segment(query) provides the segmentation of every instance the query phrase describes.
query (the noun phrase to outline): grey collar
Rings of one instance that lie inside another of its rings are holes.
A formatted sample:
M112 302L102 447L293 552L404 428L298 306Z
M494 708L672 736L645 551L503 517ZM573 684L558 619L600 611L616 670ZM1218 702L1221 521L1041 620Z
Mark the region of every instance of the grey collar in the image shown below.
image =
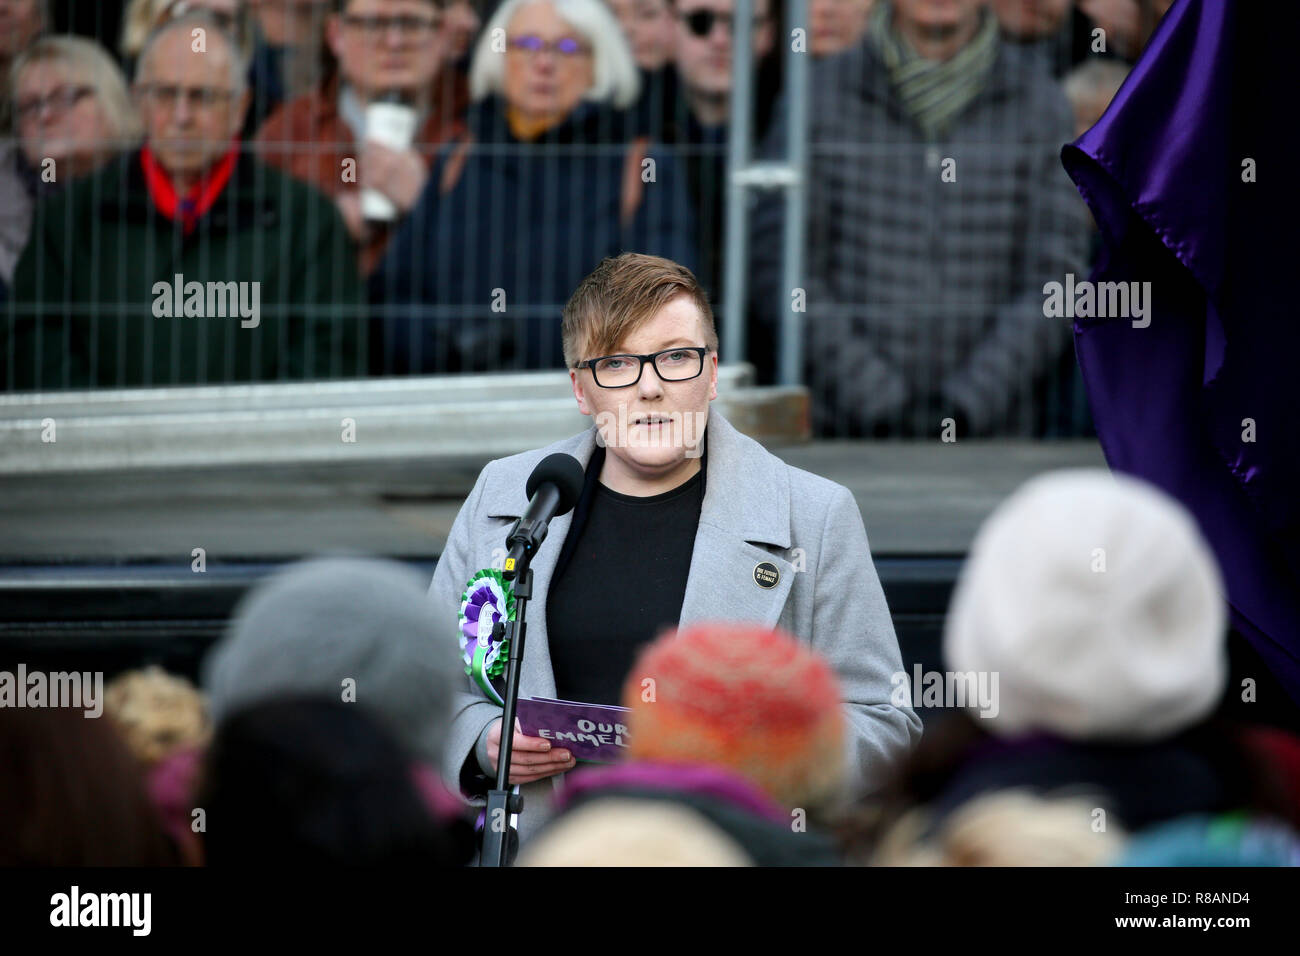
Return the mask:
M791 545L790 522L789 477L787 466L755 441L737 430L716 409L711 407L706 427L709 437L709 467L700 522L750 542L788 549ZM595 424L584 432L521 456L517 468L499 469L483 490L483 504L487 515L495 517L520 517L528 505L524 484L533 467L549 454L560 452L573 455L586 469L596 446Z

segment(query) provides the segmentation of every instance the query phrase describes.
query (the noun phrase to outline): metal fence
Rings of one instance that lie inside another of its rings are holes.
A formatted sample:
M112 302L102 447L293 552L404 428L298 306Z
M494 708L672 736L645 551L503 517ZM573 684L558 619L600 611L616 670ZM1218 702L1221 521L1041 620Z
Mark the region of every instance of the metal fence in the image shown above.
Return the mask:
M817 434L935 437L951 421L969 432L1038 437L1088 434L1089 422L1065 320L1043 316L1044 284L1089 271L1090 224L1056 157L1075 127L1050 57L1004 40L997 62L970 106L941 136L921 136L890 87L890 75L867 38L835 56L813 59L790 30L807 19L805 0L787 7L764 68L784 76L783 93L773 100L752 54L734 56L731 132L700 129L678 87L648 84L640 102L624 112L585 102L560 127L529 143L513 136L501 100L462 104L468 130L413 147L429 170L415 205L392 221L349 222L345 196L356 196L356 140L273 136L241 142L230 183L188 234L153 204L137 152L126 151L72 182L39 183L27 243L0 313L0 390L13 392L284 382L561 368L560 313L574 287L604 256L632 250L669 256L694 268L715 301L725 358L755 364L762 382L805 383L811 390ZM39 176L39 155L26 156L20 135L3 161ZM736 0L738 22L753 16L754 0Z

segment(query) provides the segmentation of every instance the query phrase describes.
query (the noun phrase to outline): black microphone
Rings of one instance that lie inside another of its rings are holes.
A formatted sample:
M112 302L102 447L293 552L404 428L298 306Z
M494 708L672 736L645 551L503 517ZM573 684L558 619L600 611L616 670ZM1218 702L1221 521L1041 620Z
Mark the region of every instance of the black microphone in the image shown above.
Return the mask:
M530 500L526 513L512 526L507 539L508 554L503 569L503 576L508 580L514 580L517 570L528 563L547 535L549 522L554 517L568 513L576 504L581 494L585 478L583 468L575 457L562 453L555 453L542 460L531 473L526 486L526 492Z

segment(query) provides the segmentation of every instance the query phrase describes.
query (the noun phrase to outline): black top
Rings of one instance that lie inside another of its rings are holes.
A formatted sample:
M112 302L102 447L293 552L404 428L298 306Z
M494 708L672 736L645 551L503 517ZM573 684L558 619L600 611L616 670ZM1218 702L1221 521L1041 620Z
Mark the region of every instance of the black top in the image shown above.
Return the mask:
M549 650L559 698L605 704L620 704L622 686L640 648L654 639L666 627L678 626L705 489L706 445L699 472L673 490L647 497L629 496L612 490L598 481L605 458L605 448L597 446L586 471L586 481L549 588L546 607Z

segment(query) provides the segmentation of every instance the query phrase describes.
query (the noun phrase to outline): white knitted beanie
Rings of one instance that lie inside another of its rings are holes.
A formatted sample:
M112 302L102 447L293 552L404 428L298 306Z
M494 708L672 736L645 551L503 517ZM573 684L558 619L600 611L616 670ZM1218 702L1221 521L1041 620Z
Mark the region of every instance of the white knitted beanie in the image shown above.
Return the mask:
M996 509L978 531L955 591L945 627L944 652L947 667L958 672L997 673L996 715L976 721L1001 736L1041 730L1076 739L1147 741L1176 733L1206 716L1218 703L1226 677L1226 609L1218 566L1193 520L1177 502L1147 482L1097 469L1071 469L1041 475L1026 483Z

